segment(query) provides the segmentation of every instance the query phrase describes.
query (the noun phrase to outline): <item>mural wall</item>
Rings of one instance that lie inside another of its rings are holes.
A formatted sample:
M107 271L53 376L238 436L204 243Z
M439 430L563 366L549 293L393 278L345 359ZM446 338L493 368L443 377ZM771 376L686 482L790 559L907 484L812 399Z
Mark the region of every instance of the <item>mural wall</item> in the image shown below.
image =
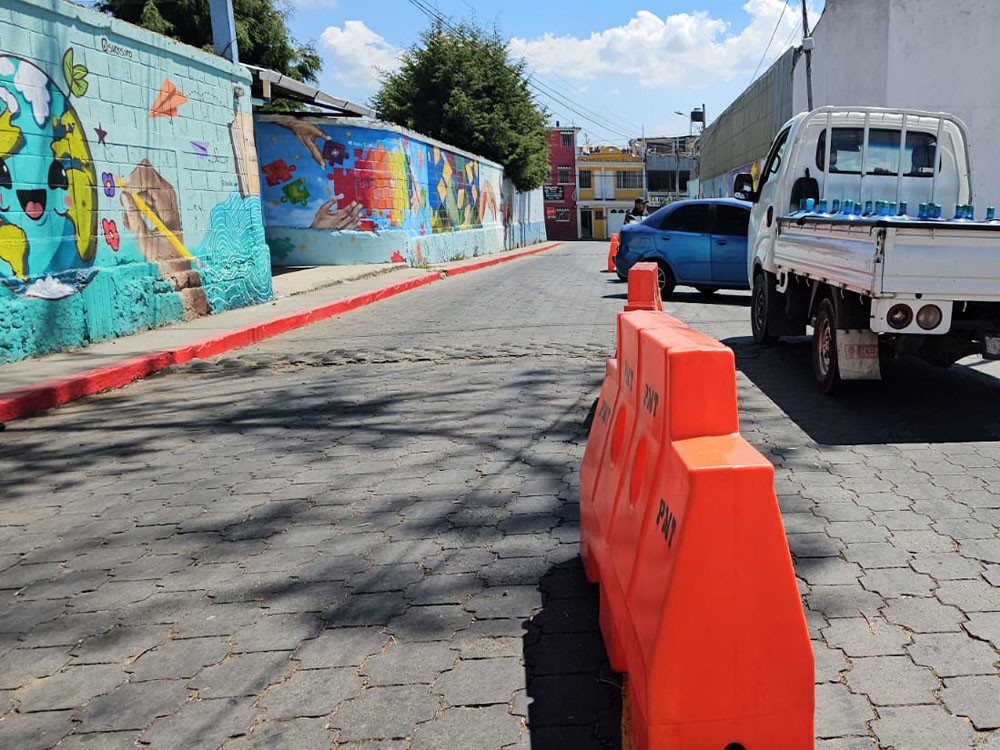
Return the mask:
M225 61L61 0L6 0L0 24L0 32L0 364L266 300L271 296L269 259L263 235L258 172L252 137L248 73Z
M498 252L520 244L521 234L538 234L536 227L526 232L519 222L533 218L513 193L505 194L502 167L484 159L453 149L388 123L344 118L298 118L263 115L255 121L255 138L259 154L265 232L274 266L328 265L403 262L416 266ZM540 190L537 220L544 240Z

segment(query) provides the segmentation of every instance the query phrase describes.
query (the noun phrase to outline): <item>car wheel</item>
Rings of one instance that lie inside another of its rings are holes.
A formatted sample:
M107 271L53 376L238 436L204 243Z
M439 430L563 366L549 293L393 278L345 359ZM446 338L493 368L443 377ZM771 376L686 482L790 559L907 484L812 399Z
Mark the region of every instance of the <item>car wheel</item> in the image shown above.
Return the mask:
M620 281L627 282L628 278L627 274L624 274L616 269L615 272L617 276L617 277Z
M753 278L751 308L751 324L754 343L761 344L774 341L778 337L768 334L768 324L772 305L773 289L773 284L769 275L762 271L757 271Z
M836 317L833 302L828 298L824 298L820 303L815 319L812 345L814 373L821 392L825 394L834 394L842 388L843 382L839 374L839 363L837 353Z
M676 281L673 273L669 266L663 261L657 261L658 271L658 278L661 296L661 300L666 300L673 292L676 285Z
M707 296L711 295L718 291L718 288L714 287L702 286L698 286L694 288L700 295Z

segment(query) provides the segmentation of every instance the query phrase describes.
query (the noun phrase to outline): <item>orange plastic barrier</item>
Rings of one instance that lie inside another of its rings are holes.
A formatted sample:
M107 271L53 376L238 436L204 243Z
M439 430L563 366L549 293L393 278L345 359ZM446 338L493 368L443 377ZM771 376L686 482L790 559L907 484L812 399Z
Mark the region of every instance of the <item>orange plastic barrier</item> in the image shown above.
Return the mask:
M773 466L738 434L672 442L647 507L627 604L639 657L629 664L631 736L635 750L721 750L728 747L813 750L814 672L813 654L773 486Z
M734 356L729 348L697 330L685 327L643 329L639 336L639 355L638 388L642 395L632 441L627 447L622 478L614 505L614 513L607 527L608 548L606 565L602 568L600 620L612 667L623 672L633 660L634 644L629 643L625 595L630 583L646 507L649 502L656 468L664 464L665 452L671 440L736 433L738 425Z
M639 332L644 329L666 326L685 326L681 322L663 313L648 311L619 313L615 376L612 383L611 370L607 372L586 448L580 476L580 502L581 556L588 579L594 583L600 580L600 567L606 548L606 531L611 517L626 450L632 439L632 431L638 406L638 391L636 387L636 374L639 370Z
M588 556L597 563L601 587L601 626L613 668L628 672L628 711L631 739L635 750L723 750L727 748L801 750L813 748L814 676L813 654L773 485L773 466L738 434L735 376L732 352L715 340L661 313L639 311L619 314L619 396L601 452L586 512L581 484L581 543L586 531ZM632 370L633 389L626 389L626 366Z
M663 310L659 284L659 274L657 265L653 262L641 262L633 265L628 274L628 295L625 311L640 310L652 310L659 311Z
M607 272L614 272L615 270L614 258L617 252L619 244L619 235L616 233L611 234L609 252L607 262Z

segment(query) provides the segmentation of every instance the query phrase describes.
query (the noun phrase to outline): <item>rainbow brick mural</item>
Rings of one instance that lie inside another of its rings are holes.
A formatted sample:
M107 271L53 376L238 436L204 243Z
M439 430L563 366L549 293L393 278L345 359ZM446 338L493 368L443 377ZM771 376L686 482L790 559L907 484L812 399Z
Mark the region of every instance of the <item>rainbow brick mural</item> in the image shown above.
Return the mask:
M256 118L255 132L261 175L262 200L266 240L275 266L331 265L391 262L405 262L414 266L493 253L524 243L513 241L511 207L519 203L503 193L503 171L499 165L390 124L358 119L264 115ZM530 241L545 240L543 230ZM544 227L539 204L539 223Z

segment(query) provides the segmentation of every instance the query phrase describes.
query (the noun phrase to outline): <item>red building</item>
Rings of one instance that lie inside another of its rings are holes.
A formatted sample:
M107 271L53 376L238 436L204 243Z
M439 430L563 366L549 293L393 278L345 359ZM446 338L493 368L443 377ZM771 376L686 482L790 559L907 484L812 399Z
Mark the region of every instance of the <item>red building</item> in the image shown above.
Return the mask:
M576 138L580 128L560 126L557 120L555 128L550 129L548 139L550 175L548 183L543 187L546 231L548 240L579 239L577 208Z

